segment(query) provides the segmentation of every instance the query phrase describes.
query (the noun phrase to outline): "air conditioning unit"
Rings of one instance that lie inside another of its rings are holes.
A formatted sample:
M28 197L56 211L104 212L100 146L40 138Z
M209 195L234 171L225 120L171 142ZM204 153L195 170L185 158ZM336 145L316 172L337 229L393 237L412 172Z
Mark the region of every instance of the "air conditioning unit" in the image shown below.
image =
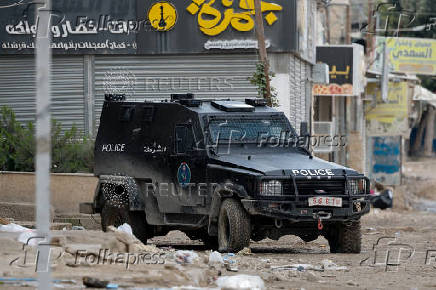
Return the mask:
M313 133L312 137L313 151L317 153L328 153L334 151L334 145L335 141L333 139L335 130L334 126L334 122L313 122Z

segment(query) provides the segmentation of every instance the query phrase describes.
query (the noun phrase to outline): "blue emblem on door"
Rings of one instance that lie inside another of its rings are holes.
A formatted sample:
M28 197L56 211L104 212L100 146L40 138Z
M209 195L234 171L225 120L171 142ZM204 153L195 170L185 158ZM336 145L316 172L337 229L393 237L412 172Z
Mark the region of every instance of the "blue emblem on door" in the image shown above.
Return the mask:
M191 179L191 172L189 167L187 163L186 162L182 162L179 167L178 169L177 176L178 182L181 186L185 186L190 183Z

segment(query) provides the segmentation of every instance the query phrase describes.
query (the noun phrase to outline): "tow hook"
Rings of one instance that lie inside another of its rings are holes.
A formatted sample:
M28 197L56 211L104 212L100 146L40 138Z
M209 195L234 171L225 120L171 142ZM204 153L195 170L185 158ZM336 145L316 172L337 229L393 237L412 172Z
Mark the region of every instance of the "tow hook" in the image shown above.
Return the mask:
M326 220L331 218L331 213L320 211L322 212L313 213L313 218L316 220L318 220L318 230L320 231L322 230L324 226L323 225L322 220Z
M278 219L275 219L275 222L274 220L276 228L280 229L283 225L283 221Z

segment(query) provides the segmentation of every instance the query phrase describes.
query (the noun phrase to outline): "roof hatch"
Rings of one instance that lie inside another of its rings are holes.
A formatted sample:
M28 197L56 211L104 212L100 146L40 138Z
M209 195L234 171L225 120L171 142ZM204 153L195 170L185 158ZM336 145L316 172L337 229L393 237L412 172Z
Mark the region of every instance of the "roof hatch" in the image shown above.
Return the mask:
M255 107L241 102L231 101L214 101L210 104L214 107L220 110L227 112L253 112L255 109Z

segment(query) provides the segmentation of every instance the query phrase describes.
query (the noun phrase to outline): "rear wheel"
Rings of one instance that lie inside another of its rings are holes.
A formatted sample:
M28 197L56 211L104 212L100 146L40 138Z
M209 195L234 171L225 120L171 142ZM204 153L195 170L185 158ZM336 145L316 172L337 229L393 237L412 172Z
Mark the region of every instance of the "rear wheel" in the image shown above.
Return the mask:
M237 252L241 250L245 247L248 247L250 243L250 235L251 231L250 224L250 219L249 215L242 206L240 202L234 199L226 199L222 202L218 222L218 248L220 252Z
M327 232L326 237L329 243L331 253L361 253L361 227L360 220L356 221L350 221L343 223L338 223L330 227Z
M145 244L147 243L148 233L149 233L148 229L148 225L146 221L146 217L145 212L141 211L130 211L129 213L130 223L133 233L141 242Z
M129 213L128 208L124 207L120 207L114 206L109 203L106 202L103 206L101 212L101 223L102 229L105 233L107 231L107 227L113 225L111 226L117 227L125 223L129 223L130 222L129 217Z

